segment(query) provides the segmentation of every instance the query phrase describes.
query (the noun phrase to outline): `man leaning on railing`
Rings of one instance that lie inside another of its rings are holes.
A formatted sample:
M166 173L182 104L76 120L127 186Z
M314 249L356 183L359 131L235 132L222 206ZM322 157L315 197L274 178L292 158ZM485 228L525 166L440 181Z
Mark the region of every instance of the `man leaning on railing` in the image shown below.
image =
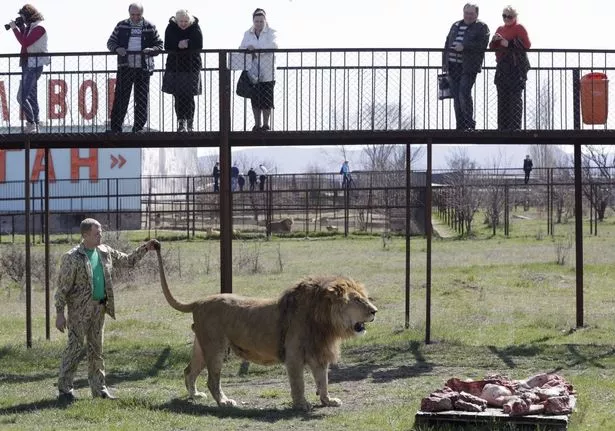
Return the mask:
M110 132L121 132L130 99L130 95L134 83L134 117L133 132L142 132L147 120L150 77L154 69L154 62L152 56L156 54L163 49L163 43L155 26L143 18L143 6L139 3L132 3L129 7L130 18L119 22L114 29L107 43L108 50L117 53L118 70L111 116ZM127 54L127 52L140 52L140 54Z

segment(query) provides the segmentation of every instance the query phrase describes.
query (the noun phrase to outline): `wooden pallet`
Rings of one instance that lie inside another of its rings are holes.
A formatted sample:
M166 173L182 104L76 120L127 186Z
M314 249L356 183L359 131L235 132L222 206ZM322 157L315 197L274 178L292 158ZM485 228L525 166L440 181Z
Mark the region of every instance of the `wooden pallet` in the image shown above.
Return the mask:
M524 430L540 429L542 431L565 431L568 429L569 415L541 415L511 416L502 412L502 410L497 408L488 408L483 412L468 412L458 411L428 412L418 411L415 417L415 425L428 425L432 426L439 425L457 425L467 427L474 425L479 426L485 426L491 424L514 424L517 429Z

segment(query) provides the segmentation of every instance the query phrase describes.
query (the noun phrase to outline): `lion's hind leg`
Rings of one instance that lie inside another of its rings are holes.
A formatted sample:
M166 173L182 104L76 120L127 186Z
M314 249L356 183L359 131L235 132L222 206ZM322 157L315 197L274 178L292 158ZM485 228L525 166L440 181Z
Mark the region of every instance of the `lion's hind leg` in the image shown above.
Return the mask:
M213 348L206 360L208 375L207 385L213 397L219 406L224 407L232 407L237 405L236 401L227 398L221 388L220 380L221 378L221 371L224 360L226 350L223 345L218 348L214 349Z
M193 346L193 350L191 360L184 370L184 376L185 384L189 394L189 398L206 398L206 393L197 391L196 380L205 367L205 362L202 350L197 337L195 335Z

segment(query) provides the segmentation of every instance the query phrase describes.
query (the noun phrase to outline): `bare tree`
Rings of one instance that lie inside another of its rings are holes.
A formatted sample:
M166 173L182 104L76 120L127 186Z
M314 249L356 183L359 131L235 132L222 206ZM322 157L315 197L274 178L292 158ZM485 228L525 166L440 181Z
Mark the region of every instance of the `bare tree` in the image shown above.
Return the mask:
M554 129L555 121L555 102L556 102L553 85L553 79L547 79L542 82L538 88L536 103L536 110L530 122L533 121L535 128L541 130L549 130Z
M407 130L414 129L416 124L416 116L404 111L401 104L395 104L375 103L363 105L360 113L361 129L374 130Z
M604 146L587 145L582 153L583 179L583 193L597 212L598 220L603 222L606 210L611 202L613 177L615 166L615 155L611 154Z
M365 170L385 172L386 171L403 171L406 167L406 144L374 145L365 145L362 151L363 161L363 167ZM419 161L424 155L424 146L412 146L411 149L410 159L411 165Z
M547 168L551 168L555 167L561 152L555 145L543 144L533 145L528 146L528 153L532 159L535 175L542 180L546 180Z
M461 147L457 147L452 153L451 157L447 159L447 162L450 172L445 175L444 182L448 185L450 193L448 193L448 205L453 208L465 234L471 234L473 220L476 213L480 209L481 198L476 171L478 167L476 161L470 159L467 150Z
M557 168L555 170L553 190L553 196L555 205L556 223L560 224L567 221L574 213L574 190L571 186L574 182L574 176L573 163L570 155L561 152L558 157L556 164Z
M482 180L482 187L484 191L484 197L486 216L486 222L492 229L494 236L496 233L496 229L500 223L501 216L504 210L505 205L506 179L505 175L506 171L502 166L510 163L505 158L504 154L500 151L498 155L493 158L489 163L488 169L483 171Z

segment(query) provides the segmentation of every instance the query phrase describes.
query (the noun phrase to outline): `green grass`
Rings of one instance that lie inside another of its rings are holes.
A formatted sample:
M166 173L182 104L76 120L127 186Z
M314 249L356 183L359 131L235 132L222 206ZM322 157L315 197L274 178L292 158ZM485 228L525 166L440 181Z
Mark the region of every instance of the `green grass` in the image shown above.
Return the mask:
M33 292L33 349L25 348L25 304L17 288L0 285L0 429L90 429L135 430L204 429L297 430L326 429L385 430L432 429L426 426L414 427L414 417L421 399L451 377L478 378L493 372L521 379L538 372L556 371L570 381L578 392L578 409L572 416L569 430L615 430L612 419L615 415L615 272L613 265L615 226L608 220L599 225L599 236L584 235L585 327L576 329L574 248L566 265L556 265L555 242L570 230L570 225L556 225L556 238L537 239L539 228L546 232L546 223L530 212L531 219L513 219L510 239L479 226L474 240L435 240L433 244L431 344L425 344L425 239L411 239L411 285L409 329L404 328L405 238L395 237L385 250L379 237L361 236L308 239L276 238L257 247L234 240L233 254L253 259L258 253L259 273L236 267L232 286L236 293L254 296L273 296L306 274L330 273L349 275L365 284L379 309L377 321L369 325L367 334L344 343L341 362L330 370L330 393L345 402L341 408L315 408L311 413L292 412L288 384L283 366L266 367L251 365L247 376L238 376L240 361L232 356L223 371L222 381L226 394L239 402L239 408L221 409L210 398L188 402L182 374L191 353L191 317L172 310L162 296L156 274L139 273L141 278L117 286L117 320L106 320L105 353L109 384L120 398L117 403L91 399L87 382L87 366L82 362L77 377L79 401L66 408L55 403L57 371L66 336L52 329L51 341L44 340L44 294L39 286ZM174 295L183 301L219 291L218 243L214 241L174 241L171 233L165 243L167 265L176 269L168 273ZM309 401L317 403L312 377L306 374L306 391ZM140 265L145 268L156 268L153 254ZM52 252L67 251L69 244L53 244ZM128 235L130 241L143 240L144 231ZM203 260L208 253L212 261L207 273ZM278 252L282 257L285 271L279 272ZM202 377L198 388L207 391Z

